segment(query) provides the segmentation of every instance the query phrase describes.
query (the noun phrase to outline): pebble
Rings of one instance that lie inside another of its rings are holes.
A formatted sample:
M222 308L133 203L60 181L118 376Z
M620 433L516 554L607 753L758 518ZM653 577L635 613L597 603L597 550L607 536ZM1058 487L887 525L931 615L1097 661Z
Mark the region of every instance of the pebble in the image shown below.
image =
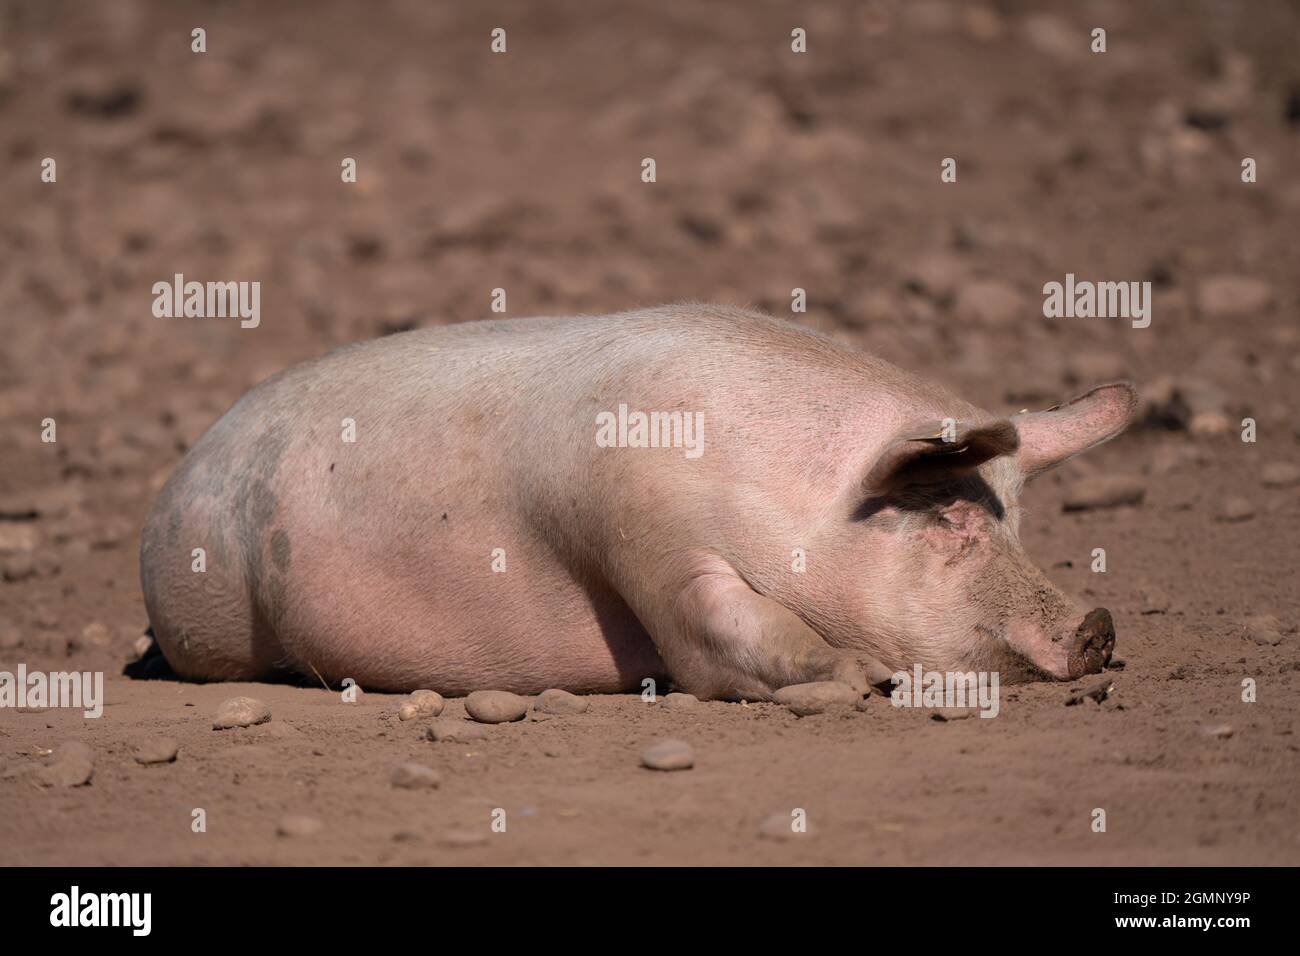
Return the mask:
M1088 699L1100 705L1115 692L1114 681L1108 677L1100 681L1094 682L1087 687L1069 697L1065 702L1066 706L1074 706L1082 704Z
M474 742L488 739L492 735L485 728L472 722L449 719L441 719L436 721L427 728L425 734L426 738L438 742L450 741L455 742Z
M296 838L309 837L318 834L323 828L323 823L317 818L304 815L287 815L279 820L277 824L277 834L282 837Z
M778 689L773 698L799 717L820 714L832 709L853 707L862 696L847 684L835 681L825 681L791 685Z
M1262 483L1269 488L1288 488L1300 484L1300 465L1284 462L1274 462L1264 466L1260 473Z
M1272 615L1264 614L1248 617L1244 623L1244 635L1261 646L1275 646L1282 642L1281 624L1278 618Z
M73 787L85 785L91 780L94 772L93 754L88 746L78 741L71 741L58 746L49 762L37 771L36 778L41 785L49 787Z
M242 696L227 699L219 706L213 725L213 730L219 730L251 726L271 721L271 712L265 703L256 699Z
M138 764L147 765L175 762L178 754L178 744L176 740L168 737L146 737L136 742L134 758Z
M0 552L30 552L35 550L41 541L38 529L34 525L26 524L18 524L0 523Z
M699 699L694 695L686 693L676 692L672 692L661 699L661 705L670 709L679 710L692 710L697 708L700 703Z
M1151 457L1151 470L1153 474L1162 475L1185 470L1206 463L1207 457L1203 450L1192 444L1177 444L1171 443L1158 447Z
M534 710L542 713L554 715L573 715L585 713L589 707L589 700L560 689L548 689L536 698L533 705Z
M394 788L415 790L420 789L435 789L441 784L441 777L436 771L426 766L415 763L403 763L394 769L391 779L391 783Z
M29 551L7 556L0 567L0 575L6 581L14 583L22 581L34 576L36 572L35 559Z
M680 740L664 740L651 744L643 749L640 756L641 763L646 768L663 771L687 770L694 766L694 752L690 745Z
M1213 318L1224 318L1248 316L1265 310L1272 304L1274 296L1271 284L1261 279L1242 275L1216 275L1203 280L1198 288L1198 306L1202 315Z
M1139 590L1139 595L1141 606L1141 613L1145 615L1154 614L1164 614L1170 609L1172 602L1168 595L1160 589L1152 585L1144 585Z
M1228 724L1220 724L1204 727L1202 730L1203 734L1207 736L1219 739L1226 739L1232 737L1234 733L1234 728Z
M81 639L83 646L99 648L107 648L112 642L111 633L106 625L101 622L93 622L84 627L81 633Z
M776 812L765 818L759 826L758 832L761 837L781 841L789 840L796 837L812 835L813 831L809 825L804 832L797 832L793 829L794 817L789 813Z
M966 719L975 716L978 712L978 708L942 707L933 710L931 716L933 720L944 722L948 722Z
M1221 500L1216 511L1215 517L1218 521L1234 523L1247 521L1253 518L1256 513L1254 506L1247 499L1237 496L1229 496Z
M964 284L958 293L953 309L959 319L969 319L989 325L1004 325L1027 319L1030 310L1025 297L1010 283L1000 279L987 278L974 280Z
M1079 511L1140 504L1145 496L1145 485L1139 478L1126 475L1094 475L1076 479L1067 486L1063 507L1064 511Z
M469 848L486 844L489 838L487 832L464 830L447 831L439 837L436 842L443 847L453 849Z
M418 705L410 701L405 701L399 706L398 713L399 720L406 721L420 717L420 711Z
M427 689L419 689L410 694L409 701L415 705L420 715L436 717L441 714L445 706L445 699L437 692Z
M1214 411L1195 412L1191 418L1189 425L1190 432L1194 435L1208 437L1212 437L1225 434L1231 430L1233 426L1231 421L1225 413Z
M526 715L528 708L527 699L513 693L502 691L474 691L465 700L466 713L476 722L493 724L520 720Z
M959 257L946 253L931 253L917 256L904 266L903 279L910 288L928 295L934 299L942 301L952 297L965 273L965 267Z

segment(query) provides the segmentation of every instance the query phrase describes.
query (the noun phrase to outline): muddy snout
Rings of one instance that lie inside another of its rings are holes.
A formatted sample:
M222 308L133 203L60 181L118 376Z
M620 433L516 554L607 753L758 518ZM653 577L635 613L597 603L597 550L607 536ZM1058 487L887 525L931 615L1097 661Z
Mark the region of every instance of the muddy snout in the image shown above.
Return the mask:
M1110 660L1115 645L1115 630L1110 612L1104 608L1095 608L1086 615L1071 639L1068 655L1068 673L1071 680L1090 674L1099 673Z

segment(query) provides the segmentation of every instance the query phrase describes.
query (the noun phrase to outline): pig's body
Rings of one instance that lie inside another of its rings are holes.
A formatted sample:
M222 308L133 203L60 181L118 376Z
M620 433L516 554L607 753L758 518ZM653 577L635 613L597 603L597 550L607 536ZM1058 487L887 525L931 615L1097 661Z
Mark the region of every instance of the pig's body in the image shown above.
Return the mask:
M393 691L429 687L453 695L481 688L610 692L638 689L648 676L709 696L764 696L783 684L921 664L996 663L997 654L972 651L974 638L910 642L904 616L933 617L935 609L897 607L931 565L872 553L885 529L867 535L856 490L865 470L917 419L993 421L994 417L895 367L796 326L738 310L685 305L613 316L482 322L416 331L347 347L274 376L252 390L196 443L160 495L144 530L141 574L151 623L168 660L181 675L202 679L257 679L284 670ZM627 409L703 414L703 449L597 447L597 415ZM979 465L978 473L1010 506L1002 521L1014 535L1017 459L1005 454ZM1039 590L1023 598L1044 606L1059 599L1041 577L1015 586ZM844 594L853 561L860 561L869 593ZM206 572L192 571L194 548L206 549ZM355 421L355 442L341 440L347 418ZM806 554L806 571L793 571L797 548Z

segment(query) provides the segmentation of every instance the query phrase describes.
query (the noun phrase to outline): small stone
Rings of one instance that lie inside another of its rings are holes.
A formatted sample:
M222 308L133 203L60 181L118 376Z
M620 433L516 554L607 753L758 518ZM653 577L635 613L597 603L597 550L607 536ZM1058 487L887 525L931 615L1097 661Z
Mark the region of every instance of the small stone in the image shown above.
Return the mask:
M533 705L534 710L545 714L558 715L573 715L585 713L589 707L589 700L559 689L548 689L536 698Z
M35 525L26 523L16 524L5 522L0 522L0 553L17 552L28 553L34 551L40 543L40 534Z
M1202 733L1206 736L1218 739L1226 739L1232 737L1234 733L1234 728L1228 724L1218 724L1202 728Z
M965 266L959 258L947 253L940 252L922 254L912 259L904 266L903 275L904 280L909 289L925 294L938 301L946 301L952 297L965 274Z
M419 689L410 694L409 701L416 706L420 715L436 717L441 714L445 706L445 699L435 691L427 689Z
M1026 319L1030 311L1026 298L1010 283L1002 279L986 278L966 282L958 293L952 310L959 319L970 319L987 325L1005 325Z
M178 754L178 744L176 740L166 737L146 737L137 742L134 757L137 763L144 765L168 763L175 761Z
M132 661L139 661L148 656L154 645L153 638L147 635L143 635L135 639L132 645Z
M1280 644L1283 640L1281 624L1278 618L1272 615L1264 614L1247 617L1243 627L1245 636L1261 646L1274 646Z
M29 551L6 556L0 566L0 575L6 581L16 583L27 579L35 575L36 571L35 559Z
M1094 703L1100 704L1113 694L1115 689L1113 680L1108 678L1093 683L1065 700L1066 706L1076 706L1090 700Z
M399 706L398 713L399 720L404 721L408 721L416 718L420 716L420 711L418 705L408 700L404 702Z
M966 719L976 715L979 711L975 708L941 707L933 710L931 714L931 719L942 722L948 722Z
M1126 475L1094 475L1077 479L1067 486L1063 507L1064 511L1078 511L1140 504L1145 496L1145 485L1139 478Z
M1235 523L1247 521L1253 518L1256 513L1254 506L1247 499L1237 496L1229 496L1221 499L1215 514L1216 521Z
M41 785L49 787L74 787L88 784L94 773L93 753L88 746L78 741L71 741L58 746L48 763L37 771L36 778Z
M1216 411L1201 411L1193 414L1190 421L1189 430L1194 435L1206 437L1212 437L1225 434L1233 427L1231 421L1226 414Z
M241 696L228 699L219 706L213 725L214 731L241 727L247 727L271 721L271 712L265 703L253 698Z
M461 849L484 845L488 842L489 837L487 833L482 831L458 830L444 832L436 841L441 846L452 849Z
M490 738L491 734L484 726L471 722L444 718L434 722L425 731L426 738L438 742L457 742L464 743L481 741Z
M304 815L286 815L277 824L277 834L282 837L295 838L303 838L313 836L321 832L324 824L317 818Z
M663 771L672 771L690 769L694 764L694 753L690 745L681 740L663 740L650 745L643 749L640 756L641 763L646 768Z
M515 721L523 718L529 709L527 699L508 691L474 691L465 699L465 710L474 721L491 724Z
M694 710L699 706L700 702L696 696L691 694L678 692L673 692L662 698L660 702L661 706L671 709L678 710Z
M802 832L794 830L795 818L791 813L776 812L770 815L763 820L759 827L759 835L764 838L780 841L786 841L798 837L811 835L812 829L805 824L805 828Z
M832 709L853 707L862 695L847 684L835 681L824 681L791 685L779 689L774 695L774 699L799 717L820 714Z
M1283 462L1274 462L1264 466L1260 472L1261 480L1264 486L1270 488L1289 488L1300 484L1300 465Z
M391 779L391 783L394 788L415 790L420 789L435 789L441 784L441 776L429 767L415 763L403 763L394 769Z
M1273 288L1269 282L1253 277L1240 275L1218 275L1203 279L1198 290L1198 306L1202 315L1213 318L1243 317L1259 313L1267 309L1273 302Z
M98 648L106 648L112 643L111 634L107 626L100 622L93 622L84 627L81 633L82 646Z
M1143 585L1138 592L1141 606L1141 613L1145 615L1166 613L1170 609L1172 602L1167 594L1153 585Z

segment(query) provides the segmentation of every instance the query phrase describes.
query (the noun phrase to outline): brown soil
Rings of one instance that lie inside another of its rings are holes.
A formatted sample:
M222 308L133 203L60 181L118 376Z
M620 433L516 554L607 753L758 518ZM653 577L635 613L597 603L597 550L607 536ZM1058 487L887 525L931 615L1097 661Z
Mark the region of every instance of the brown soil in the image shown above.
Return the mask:
M771 3L544 4L56 2L0 3L0 560L0 668L107 670L105 716L0 710L0 864L251 863L909 863L1300 864L1298 494L1266 466L1300 460L1297 429L1300 79L1294 59L1295 5L1095 2L1079 8L936 2L819 4L792 14ZM283 685L201 685L118 676L146 622L135 561L148 503L190 442L257 379L338 344L402 328L487 317L490 289L506 287L510 315L610 311L686 298L758 306L786 315L794 286L808 289L807 321L1000 410L1048 406L1094 381L1130 376L1146 395L1149 424L1029 487L1025 545L1063 588L1114 613L1124 666L1106 703L1064 704L1081 685L1033 685L1005 691L999 719L941 722L873 700L865 712L797 718L779 705L710 703L679 713L629 697L594 697L586 715L494 726L481 744L429 743L386 695L344 705L337 690ZM262 281L262 323L153 317L151 285L174 275ZM1070 272L1084 279L1153 281L1152 327L1111 319L1043 319L1041 286ZM1146 492L1139 505L1064 512L1070 482L1103 471L1135 476ZM87 787L38 787L44 752L72 740L90 745L96 772ZM275 718L250 730L210 730L217 704L239 693L265 700ZM661 774L638 767L641 746L666 735L694 745L694 769ZM133 742L158 733L180 741L175 763L138 767ZM394 790L389 775L404 760L442 772L436 791ZM812 833L777 841L759 834L764 820L805 808ZM1251 615L1276 616L1276 645L1245 636ZM285 815L317 818L316 835L276 837ZM488 53L492 27L508 28L508 54ZM1108 53L1088 52L1088 31L1107 27ZM360 182L340 184L342 157L358 158ZM792 27L809 30L809 54L789 52ZM207 27L209 53L190 53L192 27ZM940 183L939 162L958 158L958 183ZM1259 182L1241 183L1242 157L1258 160ZM657 159L658 183L639 181L644 156ZM45 156L58 160L57 184L39 181ZM1257 420L1258 442L1240 441L1242 418ZM1107 574L1089 570L1095 547L1107 549ZM192 809L207 810L207 833L191 833ZM489 832L493 809L506 810L507 833ZM45 417L57 420L57 443L39 440ZM1243 678L1257 682L1258 703L1241 702ZM1096 807L1107 810L1107 833L1090 831ZM1220 520L1229 498L1251 517Z

